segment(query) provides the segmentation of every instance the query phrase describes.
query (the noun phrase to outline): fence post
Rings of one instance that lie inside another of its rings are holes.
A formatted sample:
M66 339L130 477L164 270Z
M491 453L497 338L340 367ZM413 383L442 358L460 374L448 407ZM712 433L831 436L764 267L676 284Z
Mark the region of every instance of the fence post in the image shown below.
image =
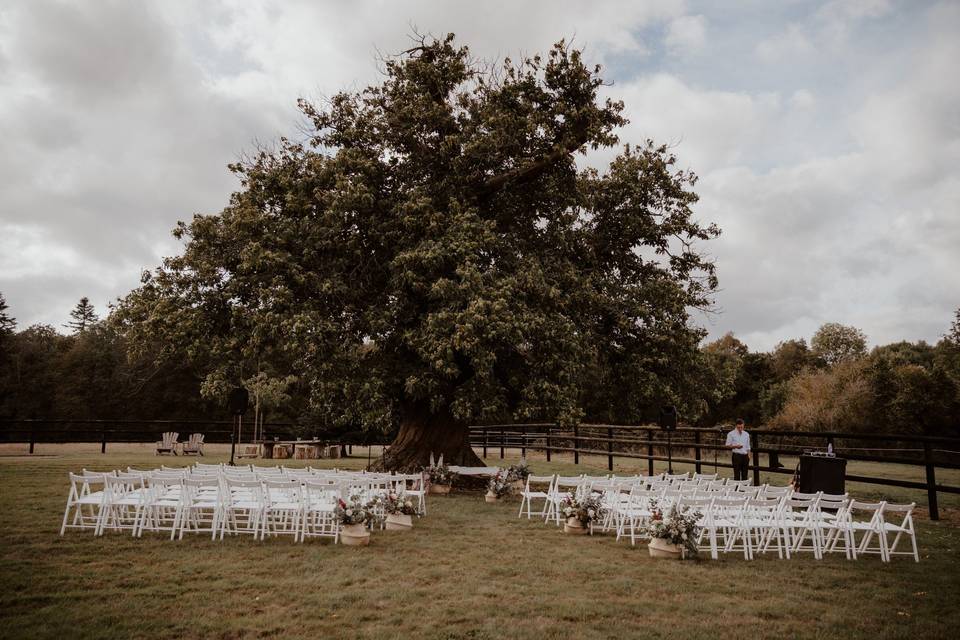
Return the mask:
M574 464L579 464L579 447L578 426L575 425L573 428L573 432L574 438L573 442L574 446Z
M546 449L546 458L547 462L551 462L551 441L550 434L551 428L548 426L546 429L545 445Z
M521 458L525 460L526 452L527 434L526 427L520 427L521 449Z
M928 497L928 510L930 519L934 521L939 520L939 515L935 476L935 468L930 443L926 441L924 443L924 456L926 471L926 478Z
M758 445L759 440L757 433L750 433L753 468L753 486L760 486L760 471Z
M506 437L505 432L505 428L500 428L500 457L502 460L505 456L505 439Z
M35 427L31 422L30 430L29 449L29 453L32 454L34 453L35 441Z
M654 463L653 456L654 452L653 441L653 433L652 429L647 428L648 444L648 475L653 477L654 473Z
M102 432L101 453L105 455L107 440L107 430L105 424L102 428Z
M483 427L483 457L486 458L488 454L488 429Z
M695 472L699 474L702 472L701 458L700 437L700 431L698 430L694 432L694 439L695 445L694 449L695 453Z
M613 428L608 427L607 431L608 437L607 450L608 448L608 470L612 472L614 467L613 446Z

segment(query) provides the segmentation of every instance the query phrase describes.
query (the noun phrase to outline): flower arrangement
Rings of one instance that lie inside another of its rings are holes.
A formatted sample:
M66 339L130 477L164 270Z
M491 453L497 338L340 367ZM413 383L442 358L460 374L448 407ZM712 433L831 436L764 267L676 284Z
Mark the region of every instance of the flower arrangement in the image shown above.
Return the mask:
M564 498L560 505L560 511L563 516L569 520L571 518L578 520L581 526L586 527L603 517L603 510L599 496L590 495L578 498L576 496Z
M488 495L492 495L498 498L504 497L510 493L512 489L510 474L500 469L495 475L491 477L488 483Z
M386 514L393 515L417 515L417 509L412 500L404 493L388 492L384 499L384 510Z
M522 458L519 464L511 466L507 468L506 477L506 482L519 481L524 484L530 474L530 472L528 464L525 458Z
M376 518L376 513L377 499L363 502L362 497L358 495L354 495L345 500L339 498L335 510L335 514L340 524L344 526L355 525L370 525Z
M457 475L455 472L451 471L447 465L443 462L443 456L441 455L438 461L435 462L431 453L430 465L424 468L424 471L427 475L431 484L436 485L452 485L453 482Z
M700 527L698 523L702 516L701 512L682 507L678 509L676 505L672 506L666 517L656 501L651 501L651 508L652 516L642 530L652 538L659 538L672 544L682 546L690 556L696 556L698 551L697 543Z

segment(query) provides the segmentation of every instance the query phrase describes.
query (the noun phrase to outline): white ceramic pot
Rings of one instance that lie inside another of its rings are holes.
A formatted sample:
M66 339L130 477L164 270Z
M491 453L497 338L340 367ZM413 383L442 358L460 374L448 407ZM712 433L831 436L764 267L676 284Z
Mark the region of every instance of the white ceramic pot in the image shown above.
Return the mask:
M652 538L648 545L649 555L654 558L680 559L684 557L684 549L683 545L675 544L671 543L664 539L660 538Z
M587 528L583 526L581 522L576 518L571 517L566 520L564 527L564 532L573 535L583 535L587 533Z
M340 540L342 544L349 546L365 546L369 544L370 534L365 525L358 524L352 525L342 525L340 531Z
M445 495L450 493L451 489L451 485L430 484L429 491L432 494Z
M413 524L412 521L412 516L407 514L388 514L386 518L386 530L395 530L406 531L412 529Z

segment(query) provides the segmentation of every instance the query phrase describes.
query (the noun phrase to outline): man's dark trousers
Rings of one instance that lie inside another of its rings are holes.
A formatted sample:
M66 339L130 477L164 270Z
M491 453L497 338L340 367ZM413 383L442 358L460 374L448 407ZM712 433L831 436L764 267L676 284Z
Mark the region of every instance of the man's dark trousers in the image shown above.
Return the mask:
M744 480L748 479L749 465L749 454L732 453L732 460L734 475L734 480Z

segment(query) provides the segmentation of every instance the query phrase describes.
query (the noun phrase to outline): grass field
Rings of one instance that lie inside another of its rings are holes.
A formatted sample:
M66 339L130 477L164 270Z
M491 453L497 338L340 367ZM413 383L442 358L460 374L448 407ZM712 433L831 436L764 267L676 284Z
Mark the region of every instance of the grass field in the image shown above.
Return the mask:
M612 536L570 537L551 526L516 518L517 502L487 506L479 493L430 498L428 516L416 523L414 532L375 532L370 548L353 548L316 541L296 545L287 539L257 542L244 538L213 542L201 536L174 542L147 534L140 541L118 533L94 539L87 531L58 536L69 470L156 466L160 461L141 446L115 446L104 456L94 447L46 446L31 458L5 446L0 452L0 638L412 638L774 638L954 638L960 625L960 526L957 501L942 497L942 522L918 521L922 562L901 558L886 566L874 558L850 562L840 557L778 561L775 556L747 562L732 554L717 561L676 562L651 560L644 545L615 542ZM604 459L578 465L532 458L534 472L605 472ZM852 484L849 491L858 496L924 501L922 492ZM856 466L857 471L912 478L919 470L890 465ZM336 462L341 467L363 467L366 455ZM222 447L203 461L225 460ZM164 458L166 465L188 464L182 458ZM944 475L943 483L956 484L960 478Z

